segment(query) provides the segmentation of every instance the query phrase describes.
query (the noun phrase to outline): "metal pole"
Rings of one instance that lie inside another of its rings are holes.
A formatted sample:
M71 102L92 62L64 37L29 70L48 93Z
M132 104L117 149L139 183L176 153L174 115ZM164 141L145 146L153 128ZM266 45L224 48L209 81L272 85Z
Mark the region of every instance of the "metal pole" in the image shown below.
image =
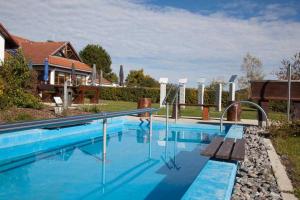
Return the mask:
M167 102L166 107L166 124L165 139L165 161L167 158L167 150L168 136L169 127L168 123L169 113L169 105Z
M177 148L176 150L177 142L177 136L178 132L176 130L175 132L174 145L173 149L174 147L173 151L174 155L173 159L174 161L174 165L176 165L176 152Z
M103 148L102 157L104 163L106 160L106 148L107 136L106 138L107 134L107 119L105 119L107 118L103 119Z
M166 107L166 135L167 135L169 124L169 105L167 102Z
M67 92L68 89L67 84L68 86L68 81L65 81L64 84L64 100L63 104L64 102L63 106L64 104L64 109L67 109L68 107L68 90Z
M178 94L176 94L175 108L175 123L177 123L178 115Z
M106 169L105 171L106 165L105 167L106 163L103 159L102 161L102 184L103 186L102 187L103 191L101 192L104 192L104 187L106 179L105 173Z
M149 131L149 159L151 159L152 155L151 151L153 150L151 150L152 140L152 129L153 131L152 126L152 113L150 113L150 122L149 126L150 124Z
M287 119L289 123L290 120L290 112L291 96L291 65L289 64L287 72L288 80L288 95L287 110Z

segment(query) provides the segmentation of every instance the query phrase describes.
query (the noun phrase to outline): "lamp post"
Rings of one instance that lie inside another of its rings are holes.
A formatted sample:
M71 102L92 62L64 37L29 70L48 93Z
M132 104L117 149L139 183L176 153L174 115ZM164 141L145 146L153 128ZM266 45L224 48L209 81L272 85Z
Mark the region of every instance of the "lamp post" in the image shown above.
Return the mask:
M287 110L287 119L289 123L290 120L290 112L291 96L291 64L289 64L288 67L287 71L288 83L288 95Z
M234 100L235 102L235 81L237 77L237 75L232 75L229 80L229 101L233 102Z
M204 85L205 81L205 78L200 78L197 80L198 86L198 104L204 104L204 97L205 83ZM203 110L203 106L201 106L201 110Z

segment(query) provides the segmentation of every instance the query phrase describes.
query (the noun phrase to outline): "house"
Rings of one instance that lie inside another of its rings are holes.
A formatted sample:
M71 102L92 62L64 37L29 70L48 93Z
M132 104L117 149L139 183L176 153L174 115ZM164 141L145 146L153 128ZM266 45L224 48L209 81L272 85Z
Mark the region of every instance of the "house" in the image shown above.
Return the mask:
M14 39L2 24L0 22L0 66L3 61L4 63L5 55L5 50L12 49L17 49L19 47L17 43Z
M37 73L39 82L41 83L53 85L63 85L68 79L74 86L81 85L91 85L92 83L91 76L92 78L92 68L88 65L82 62L82 61L78 54L70 42L52 41L38 42L23 38L19 36L13 35L10 34L0 22L0 61L4 61L5 54L9 51L8 50L21 48L23 52L25 57L29 64ZM103 77L100 85L109 86L113 86L113 84L109 81L104 78ZM98 84L95 85L99 85L99 81Z
M69 80L70 82L72 78L72 80L75 85L89 85L90 79L92 72L92 68L83 62L73 47L70 42L61 42L53 41L39 42L33 41L17 36L13 36L14 39L18 44L22 50L26 59L30 64L37 72L38 76L38 80L47 84L56 85L63 85L65 81ZM45 74L45 69L48 69L48 73Z

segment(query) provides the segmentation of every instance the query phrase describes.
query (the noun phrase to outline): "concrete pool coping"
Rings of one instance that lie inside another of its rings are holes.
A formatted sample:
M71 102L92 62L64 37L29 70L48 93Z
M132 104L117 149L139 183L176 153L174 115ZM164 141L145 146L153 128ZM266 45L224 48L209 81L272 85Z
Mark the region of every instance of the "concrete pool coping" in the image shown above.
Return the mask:
M220 120L216 118L209 120L202 120L202 119L198 117L193 117L183 116L177 120L177 122L181 123L185 123L204 124L220 124ZM223 124L231 124L244 125L248 125L257 126L258 124L258 120L244 119L242 119L242 120L238 122L228 121L223 121ZM165 116L161 115L153 115L153 120L158 121L164 121L166 120ZM135 119L135 120L139 119L139 117L133 116L126 116L126 118L131 119ZM172 123L176 122L175 121L175 119L169 118L169 122Z

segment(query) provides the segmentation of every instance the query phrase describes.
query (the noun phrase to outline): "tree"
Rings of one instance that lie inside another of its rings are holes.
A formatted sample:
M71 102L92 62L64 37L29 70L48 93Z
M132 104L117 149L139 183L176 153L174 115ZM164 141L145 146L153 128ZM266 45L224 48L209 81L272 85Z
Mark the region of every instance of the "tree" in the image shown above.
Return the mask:
M159 87L159 83L153 78L148 75L144 75L144 73L143 69L139 70L131 70L128 75L126 79L126 82L127 86L132 87Z
M124 76L123 65L120 65L119 76L119 84L120 86L124 86Z
M275 73L278 79L283 80L287 80L287 70L290 65L291 67L291 79L294 80L299 80L300 78L300 52L299 52L294 55L294 56L289 59L284 59L281 61L282 65L276 73Z
M265 76L263 72L263 67L262 63L259 58L253 56L248 53L247 53L245 57L243 58L243 62L241 66L242 71L246 74L245 75L240 77L238 81L241 89L248 88L249 88L250 84L250 81L258 80L262 80Z
M1 67L0 74L1 85L2 95L0 95L0 109L2 109L10 106L14 106L36 108L40 108L41 106L38 99L32 93L35 89L37 81L37 75L34 71L29 69L28 63L25 59L22 52L20 50L13 54L15 55L10 55L5 61Z
M216 90L218 85L221 83L223 85L225 85L225 81L223 79L219 78L217 79L213 79L211 83L207 86L206 85L206 90L212 90L210 91Z
M107 51L99 45L92 44L88 44L84 49L79 52L80 57L82 58L83 62L91 66L91 68L93 64L96 64L97 73L100 74L101 69L103 72L103 77L113 82L117 80L114 79L116 78L116 74L112 72L111 65L111 58Z
M115 73L111 73L109 74L105 77L106 79L111 81L113 83L118 83L118 78L116 74Z

